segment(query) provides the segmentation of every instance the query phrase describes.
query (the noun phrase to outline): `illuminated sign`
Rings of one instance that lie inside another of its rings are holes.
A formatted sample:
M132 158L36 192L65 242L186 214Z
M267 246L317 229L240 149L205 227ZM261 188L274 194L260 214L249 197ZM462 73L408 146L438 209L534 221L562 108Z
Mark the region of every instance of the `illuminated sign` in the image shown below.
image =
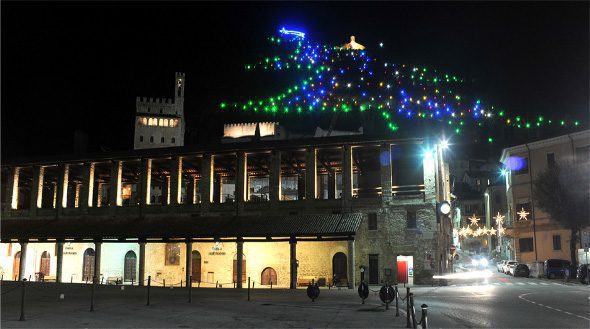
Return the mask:
M278 31L281 33L287 35L293 35L297 37L305 38L305 33L299 31L291 30L287 30L283 27Z

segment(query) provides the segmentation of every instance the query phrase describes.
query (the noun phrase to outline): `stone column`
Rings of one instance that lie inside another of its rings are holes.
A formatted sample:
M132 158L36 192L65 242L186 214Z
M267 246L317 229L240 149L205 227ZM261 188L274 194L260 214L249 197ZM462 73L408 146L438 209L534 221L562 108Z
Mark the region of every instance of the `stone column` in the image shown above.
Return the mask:
M56 282L61 284L62 280L62 276L63 270L62 272L63 266L63 252L64 242L59 240L56 243Z
M238 238L237 245L237 256L236 273L237 271L236 280L236 287L238 288L242 288L242 278L244 269L243 268L243 242L242 238Z
M170 187L170 205L177 205L181 203L182 169L182 157L178 156L172 158L171 164Z
M332 168L328 173L328 199L333 200L336 198L336 173Z
M8 208L10 210L17 209L18 205L18 188L20 172L20 168L18 167L14 167L10 169L9 179L8 182L9 186L8 191L9 195L7 200L10 200L10 204Z
M69 164L59 164L59 176L57 184L57 196L56 209L60 210L61 209L68 207L67 203L68 197L68 193L69 171ZM71 204L70 207L74 207Z
M100 283L100 279L101 253L102 241L100 240L95 240L95 249L94 270L94 276L97 281L95 282Z
M244 151L240 151L237 155L237 161L236 184L235 188L236 192L236 201L239 205L248 200L248 195L249 195L248 191L249 187L248 188L247 163L247 156Z
M138 188L139 200L140 207L144 207L145 205L149 205L151 201L150 199L151 177L152 159L145 158L141 159L140 180Z
M306 151L306 179L305 184L306 196L306 200L311 201L317 199L317 150L314 148L308 148Z
M269 197L271 202L276 202L281 200L281 150L273 150L271 158L270 172L269 187L270 196Z
M349 289L353 289L356 283L355 282L355 273L356 275L355 268L355 241L353 240L348 240L348 271L348 275Z
M344 204L348 203L352 198L352 186L353 182L352 175L353 177L352 166L352 149L350 145L345 145L343 148L343 159L342 164L343 162L342 175L342 200Z
M139 273L138 280L139 286L144 286L145 276L145 252L146 242L140 240L139 245Z
M192 242L190 239L186 239L185 243L186 245L186 274L186 286L189 287L192 283L191 279L192 271Z
M388 142L381 145L380 154L380 167L381 181L382 201L385 202L391 201L392 197L392 182L391 159L391 146Z
M27 247L28 243L25 241L20 241L21 253L19 268L18 279L20 281L25 278L26 271L26 267Z
M83 166L83 171L82 184L83 188L80 194L80 200L79 202L80 208L86 211L88 208L93 206L92 201L93 203L94 191L94 172L95 164L91 162L92 163L85 163Z
M213 190L212 185L212 179L214 160L214 156L209 154L203 155L201 173L202 177L202 191L201 204L201 208L203 212L207 212L211 203L212 199L212 194Z
M33 175L31 188L30 207L29 212L31 217L35 217L37 214L37 209L42 207L43 186L44 180L44 167L40 166L35 166L33 169Z
M297 241L295 237L291 237L289 242L290 246L290 289L296 289L297 287L297 273L298 269L297 258L296 249Z
M111 207L115 208L122 205L121 190L122 163L122 161L114 160L111 165L110 184L109 202Z

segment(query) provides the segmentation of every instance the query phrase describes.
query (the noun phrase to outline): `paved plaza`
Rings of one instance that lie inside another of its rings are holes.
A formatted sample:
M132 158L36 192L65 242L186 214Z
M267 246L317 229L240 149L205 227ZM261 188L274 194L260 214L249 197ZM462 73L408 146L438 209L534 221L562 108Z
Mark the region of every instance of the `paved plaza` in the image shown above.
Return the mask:
M405 304L400 303L400 317L395 317L395 303L387 311L375 292L371 293L363 306L356 289L322 289L319 297L314 303L307 297L305 289L292 290L263 288L251 290L251 300L247 301L247 289L238 290L229 288L193 288L192 293L192 303L188 303L188 293L186 288L175 288L151 287L150 306L146 305L147 287L121 286L96 285L94 312L89 312L90 307L91 285L80 284L26 283L25 321L19 321L20 313L21 290L18 283L4 282L2 286L2 328L45 328L49 327L70 328L126 327L141 328L271 328L314 327L379 328L406 327ZM416 290L435 289L429 286ZM405 290L400 290L400 295L405 297ZM370 287L376 291L380 287ZM60 299L60 294L64 294L64 299Z

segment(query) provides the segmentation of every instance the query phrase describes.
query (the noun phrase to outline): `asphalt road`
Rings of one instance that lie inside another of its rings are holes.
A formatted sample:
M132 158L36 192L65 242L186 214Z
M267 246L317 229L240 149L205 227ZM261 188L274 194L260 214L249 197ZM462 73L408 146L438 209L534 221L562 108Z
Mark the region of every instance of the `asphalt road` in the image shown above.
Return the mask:
M308 299L304 289L254 289L251 293L251 301L247 301L247 290L203 288L193 290L193 302L188 304L186 288L151 288L151 306L146 306L146 287L96 286L95 312L89 312L91 285L78 284L28 283L26 293L26 322L18 321L20 313L20 283L4 282L1 287L1 326L5 328L46 328L51 327L66 328L111 328L115 327L158 328L312 328L320 327L347 328L405 328L405 304L400 303L400 316L395 318L395 304L387 311L374 291L362 306L356 289L322 289L319 297L314 303ZM448 286L412 286L418 321L420 317L420 304L428 304L428 320L430 328L590 328L590 287L575 283L564 285L562 281L512 277L496 272L495 268L490 267L494 275L487 280L451 281ZM400 297L405 297L405 289L400 285ZM375 292L380 287L371 287ZM58 297L64 293L64 300Z
M494 275L486 280L451 280L449 285L432 289L421 288L415 289L415 303L426 303L429 308L429 321L432 327L473 328L590 328L590 287L574 282L564 284L562 280L552 280L514 277L499 273L494 268L490 267Z

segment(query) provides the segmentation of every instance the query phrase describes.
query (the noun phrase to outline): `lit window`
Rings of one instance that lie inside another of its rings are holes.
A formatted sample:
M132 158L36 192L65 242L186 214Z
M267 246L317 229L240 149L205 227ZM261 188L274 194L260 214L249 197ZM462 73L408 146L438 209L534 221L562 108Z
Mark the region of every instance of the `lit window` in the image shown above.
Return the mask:
M141 120L141 125L146 126L147 124L147 119L146 117L142 117Z
M163 119L160 118L158 124L158 126L163 126Z
M163 121L163 123L164 121L163 126L168 127L169 125L169 120L168 119L164 119Z

